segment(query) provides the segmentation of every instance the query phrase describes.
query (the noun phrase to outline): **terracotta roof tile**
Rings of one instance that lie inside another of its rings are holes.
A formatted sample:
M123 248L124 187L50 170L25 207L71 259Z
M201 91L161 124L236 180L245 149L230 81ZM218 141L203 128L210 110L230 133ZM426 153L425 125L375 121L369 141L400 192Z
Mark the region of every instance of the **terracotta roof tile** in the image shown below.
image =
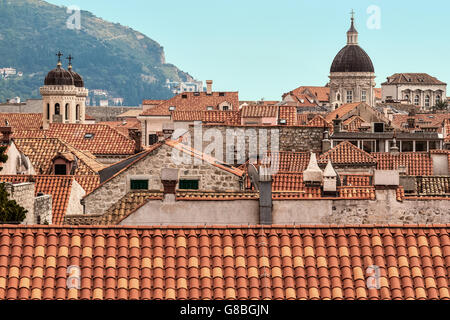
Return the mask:
M333 111L326 115L325 120L326 118L327 122L332 122L336 117L341 118L345 115L347 114L361 104L361 102L356 102L358 103L353 103L345 104L341 106Z
M433 166L431 157L429 153L423 152L403 152L398 154L386 153L372 153L371 155L376 159L377 163L377 170L395 170L401 167L405 167L407 171L407 175L420 176L426 176L433 175Z
M227 111L213 110L211 111L176 111L172 112L172 121L201 121L205 123L210 123L230 125L241 125L240 111Z
M286 125L290 126L294 126L297 125L297 111L296 107L292 106L279 106L279 112L278 119L280 120L284 120L286 121Z
M181 93L170 99L162 102L155 107L144 111L141 115L144 116L170 116L172 112L168 109L171 107L175 107L175 111L207 111L207 107L212 107L217 111L219 105L224 102L227 102L231 104L233 109L237 110L239 106L238 92L212 92L211 96L204 92L195 93L193 92L187 92L185 93Z
M414 84L418 84L422 85L427 84L445 84L436 78L429 75L425 73L397 73L387 78L388 80L387 81L383 83L383 85L402 84L406 84L410 85Z
M40 130L43 125L42 114L38 113L0 113L0 124L3 126L5 123L5 121L8 121L9 125L12 128L13 132L19 129L22 130Z
M278 109L279 107L275 105L262 105L259 104L255 105L248 105L244 106L241 108L241 112L242 118L258 118L263 117L276 118L278 115Z
M63 222L66 212L72 188L73 176L53 176L39 175L35 176L15 175L10 176L4 175L0 175L0 182L21 183L35 180L35 194L41 193L53 196L52 197L52 224L59 225Z
M449 225L423 226L321 226L223 227L85 227L1 226L0 231L0 299L164 299L368 299L450 299L447 263L449 259ZM67 289L67 271L70 266L79 268L80 289ZM369 289L367 285L371 272L370 265L379 267L379 289Z
M98 171L102 170L105 166L94 159L91 156L80 151L57 138L16 138L14 142L19 150L25 154L30 160L36 172L43 174L52 174L53 169L52 166L52 160L59 154L68 154L77 159L77 167L75 170L74 175L97 175Z
M371 165L376 165L376 159L370 154L360 149L348 141L344 141L338 145L334 148L323 154L319 157L318 162L324 164L331 160L333 164L358 165L364 164Z
M134 118L129 118L123 121L114 121L98 122L98 124L102 124L107 125L118 132L124 136L128 138L130 137L129 132L130 129L135 129L140 131L142 130L141 123L138 119ZM140 112L142 111L138 110L136 111Z

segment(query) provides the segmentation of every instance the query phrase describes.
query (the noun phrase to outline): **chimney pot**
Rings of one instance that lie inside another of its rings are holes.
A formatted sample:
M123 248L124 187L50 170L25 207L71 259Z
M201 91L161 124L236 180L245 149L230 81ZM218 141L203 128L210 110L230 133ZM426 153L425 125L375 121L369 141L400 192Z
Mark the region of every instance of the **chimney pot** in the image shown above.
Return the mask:
M206 81L207 87L207 94L210 95L212 94L212 86L213 82L212 80L208 80Z

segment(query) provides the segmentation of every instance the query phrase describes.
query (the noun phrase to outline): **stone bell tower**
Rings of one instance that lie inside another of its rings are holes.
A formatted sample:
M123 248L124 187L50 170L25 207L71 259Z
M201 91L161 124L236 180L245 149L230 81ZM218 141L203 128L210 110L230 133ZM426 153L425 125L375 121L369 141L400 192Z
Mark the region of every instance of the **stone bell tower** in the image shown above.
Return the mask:
M43 99L43 128L48 129L51 123L85 123L85 117L86 98L88 94L88 90L84 88L84 83L82 77L72 69L72 63L73 57L69 55L69 66L67 71L62 66L61 57L63 56L61 52L57 52L58 60L57 67L49 72L46 77L44 82L44 86L39 89Z

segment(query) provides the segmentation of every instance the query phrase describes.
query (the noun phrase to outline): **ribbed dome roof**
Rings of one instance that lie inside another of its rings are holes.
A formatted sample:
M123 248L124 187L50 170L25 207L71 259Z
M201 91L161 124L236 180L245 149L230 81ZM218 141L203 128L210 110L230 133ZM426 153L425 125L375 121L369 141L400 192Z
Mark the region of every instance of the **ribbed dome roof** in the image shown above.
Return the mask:
M68 72L70 72L74 80L74 84L75 86L80 88L84 88L84 82L82 77L70 67L69 68Z
M73 77L71 73L62 68L60 64L58 64L57 68L54 69L49 72L46 77L44 83L46 85L74 85L74 81Z
M374 68L371 60L367 53L363 49L357 45L347 45L337 54L332 64L330 72L374 72Z

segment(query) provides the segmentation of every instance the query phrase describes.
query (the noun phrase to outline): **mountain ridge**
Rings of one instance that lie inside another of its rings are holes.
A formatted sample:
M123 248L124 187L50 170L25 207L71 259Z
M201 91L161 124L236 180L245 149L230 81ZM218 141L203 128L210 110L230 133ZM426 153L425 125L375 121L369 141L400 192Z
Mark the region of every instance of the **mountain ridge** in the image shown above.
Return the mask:
M57 59L55 55L60 49L67 57L71 53L74 57L74 70L83 76L87 88L108 90L114 96L123 97L125 105L139 105L144 98L167 99L173 95L165 85L166 79L173 81L185 81L193 79L190 75L180 70L175 65L165 62L164 48L157 42L138 31L126 26L104 20L87 11L82 10L78 13L63 6L59 6L40 0L0 0L0 68L12 67L24 73L22 77L11 77L6 80L0 78L0 101L17 96L24 98L39 98L39 89L47 73L56 66ZM65 59L63 65L68 66Z

